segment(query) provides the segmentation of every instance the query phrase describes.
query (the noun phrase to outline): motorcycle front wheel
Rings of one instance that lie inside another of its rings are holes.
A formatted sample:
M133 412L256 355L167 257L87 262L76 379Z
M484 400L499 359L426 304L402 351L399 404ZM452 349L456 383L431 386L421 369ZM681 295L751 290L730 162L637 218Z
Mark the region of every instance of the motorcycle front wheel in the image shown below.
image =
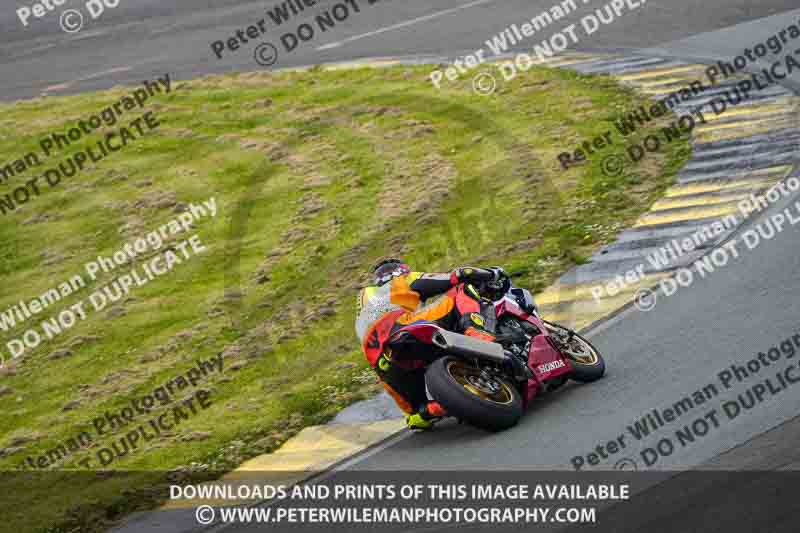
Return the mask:
M522 400L517 388L506 379L495 374L490 374L456 357L447 356L434 361L426 371L425 378L427 389L433 399L440 403L449 416L454 416L476 427L491 431L499 431L514 426L522 416Z
M555 341L563 355L570 359L574 371L568 376L573 380L585 383L593 382L603 377L605 370L605 363L601 354L588 340L566 327L542 320L544 324Z

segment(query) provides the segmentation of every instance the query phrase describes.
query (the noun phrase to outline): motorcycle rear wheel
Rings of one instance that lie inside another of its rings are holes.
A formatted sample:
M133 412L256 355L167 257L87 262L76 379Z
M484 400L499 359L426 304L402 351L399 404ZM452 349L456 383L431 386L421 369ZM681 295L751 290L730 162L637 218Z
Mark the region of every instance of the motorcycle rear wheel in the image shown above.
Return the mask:
M556 339L562 353L572 361L573 372L568 376L575 381L587 383L601 379L605 372L605 365L604 358L596 348L586 339L568 328L555 323L543 321L549 332Z
M447 356L437 360L427 368L425 379L428 390L433 399L440 403L449 416L454 416L476 427L491 431L500 431L514 426L522 416L522 400L517 388L507 380L497 375L488 376L479 369L456 357Z

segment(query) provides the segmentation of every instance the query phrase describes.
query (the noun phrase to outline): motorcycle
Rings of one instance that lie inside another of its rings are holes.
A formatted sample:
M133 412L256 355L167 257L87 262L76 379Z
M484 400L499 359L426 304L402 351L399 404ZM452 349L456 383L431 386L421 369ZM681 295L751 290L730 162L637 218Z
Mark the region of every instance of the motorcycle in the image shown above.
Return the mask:
M604 375L605 363L601 354L588 340L570 329L541 318L531 293L525 289L514 287L509 277L500 269L495 269L498 273L496 281L483 284L478 290L485 299L484 305L494 310L494 314L485 312L495 322L486 326L497 335L493 343L447 330L434 323L412 323L395 332L386 343L395 358L404 356L427 361L425 379L428 395L445 409L447 414L476 427L492 431L504 430L515 425L534 397L562 386L570 379L584 383L596 381Z

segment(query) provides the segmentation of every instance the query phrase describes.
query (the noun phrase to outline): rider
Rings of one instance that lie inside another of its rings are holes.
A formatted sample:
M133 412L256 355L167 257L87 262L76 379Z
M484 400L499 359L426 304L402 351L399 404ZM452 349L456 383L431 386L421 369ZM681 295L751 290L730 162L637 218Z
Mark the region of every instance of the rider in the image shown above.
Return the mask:
M432 273L412 272L408 264L399 259L384 259L373 268L374 285L361 289L358 300L359 313L356 322L356 332L361 342L364 353L386 389L405 413L408 427L412 429L429 429L434 419L447 415L438 402L427 400L424 377L425 360L393 360L391 351L382 345L399 328L417 321L433 321L446 329L488 341L494 341L493 328L494 314L488 312L490 304L482 300L473 283L498 280L499 271L468 267L459 268L449 273Z

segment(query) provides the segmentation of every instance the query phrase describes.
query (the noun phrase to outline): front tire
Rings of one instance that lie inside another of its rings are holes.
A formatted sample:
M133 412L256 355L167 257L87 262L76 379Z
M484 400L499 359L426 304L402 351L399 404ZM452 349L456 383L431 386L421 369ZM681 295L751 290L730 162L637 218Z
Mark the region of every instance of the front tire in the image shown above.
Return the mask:
M514 426L522 416L522 400L516 387L502 377L492 375L490 381L486 381L480 370L455 357L447 356L437 360L427 368L425 379L428 390L433 399L440 403L449 416L453 416L479 428L491 431L503 430Z
M573 372L568 376L575 381L586 383L596 381L603 377L605 372L605 364L603 356L588 340L568 328L547 321L543 321L548 330L549 334L553 336L561 351L572 362Z

